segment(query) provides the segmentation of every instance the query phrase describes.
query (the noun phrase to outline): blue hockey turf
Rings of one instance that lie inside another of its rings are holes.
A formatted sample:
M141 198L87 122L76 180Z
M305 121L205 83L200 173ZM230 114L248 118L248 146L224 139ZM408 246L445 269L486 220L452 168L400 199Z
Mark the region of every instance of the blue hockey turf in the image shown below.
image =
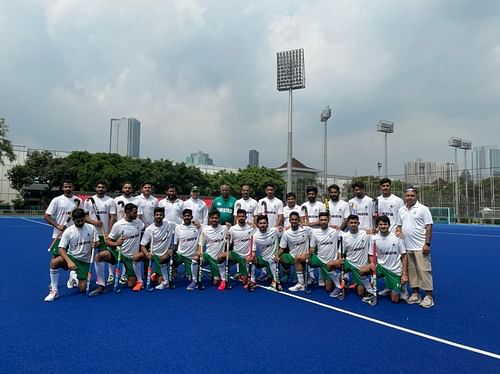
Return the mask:
M330 298L322 288L314 288L312 294L276 292L261 287L251 294L234 281L232 290L220 292L208 285L205 291L185 291L186 281L179 279L175 290L135 293L127 289L116 295L111 290L99 297L89 298L65 287L68 273L61 271L59 297L53 304L42 300L47 295L50 229L41 219L0 218L0 233L3 237L2 256L4 267L0 298L0 372L40 372L55 373L104 372L134 373L143 372L204 373L286 373L368 372L487 373L500 372L500 303L495 285L500 261L500 228L464 225L435 225L432 252L436 307L426 310L417 305L393 304L381 297L377 306L369 307L351 292L343 302Z

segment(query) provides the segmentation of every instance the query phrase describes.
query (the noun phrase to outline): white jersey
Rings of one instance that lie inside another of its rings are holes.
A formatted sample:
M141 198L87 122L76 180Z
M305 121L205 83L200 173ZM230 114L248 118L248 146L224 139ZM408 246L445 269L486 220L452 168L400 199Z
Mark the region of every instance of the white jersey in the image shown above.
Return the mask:
M150 196L147 198L142 194L138 196L137 195L136 199L138 207L138 213L145 226L148 226L154 222L154 210L158 205L158 201L156 197Z
M207 225L208 221L208 210L207 206L203 200L199 199L193 199L192 197L183 202L183 209L191 209L192 213L193 221L197 222L203 225Z
M165 213L165 219L176 224L182 224L182 219L183 201L176 198L173 202L167 198L160 200L158 207L164 207Z
M117 215L117 221L125 218L125 214L124 209L125 205L129 203L132 203L138 206L136 199L137 198L132 196L130 197L126 197L122 195L115 198L114 199L115 205L116 203Z
M368 264L368 252L370 244L370 237L366 232L359 229L357 233L347 232L342 232L343 240L344 251L346 255L346 259L352 264L357 267L360 267Z
M91 263L91 258L92 250L94 243L99 241L97 231L94 226L86 223L80 229L74 225L70 227L63 232L59 246L65 248L68 254L72 256L76 259L84 262Z
M278 215L283 215L283 202L279 199L275 197L273 199L269 199L266 197L260 199L258 203L257 210L257 214L266 214L268 218L269 227L275 227L278 222Z
M310 224L314 224L319 222L319 213L325 211L325 205L321 202L316 201L312 203L311 204L308 200L301 205L301 208L306 208L307 210L307 214L308 220Z
M233 251L242 257L248 256L250 252L250 238L253 234L255 230L254 228L247 224L241 226L238 224L231 227L229 231L231 236L231 242L233 245Z
M288 205L284 206L283 211L284 219L284 223L283 227L286 229L290 227L290 223L289 219L290 213L295 212L299 213L299 220L304 216L304 212L301 210L301 206L300 206L296 204L292 209Z
M92 196L95 203L95 208L90 199L91 198L87 198L84 204L84 210L89 216L92 220L97 220L97 213L99 216L99 218L103 225L102 226L105 236L111 231L110 222L111 214L116 216L117 210L116 205L113 199L105 195L101 198L96 195Z
M175 231L176 225L173 223L164 220L161 226L158 226L153 223L146 228L142 237L141 241L141 245L145 246L149 244L149 245L154 244L150 248L150 250L154 255L161 256L165 255L168 249L172 247L172 239Z
M359 230L371 230L373 227L374 205L374 200L370 197L365 195L362 199L352 198L349 203L351 214L356 214L359 218Z
M372 237L372 242L376 242L376 251L377 263L384 267L386 269L398 275L402 275L403 266L402 266L401 255L407 253L402 240L398 238L395 234L390 232L388 236L381 235L380 233ZM373 255L373 243L369 249L369 255Z
M280 241L280 248L284 249L288 247L291 255L295 257L300 254L307 253L309 252L310 244L310 240L313 230L309 227L305 227L299 226L297 230L290 228L284 231Z
M400 222L405 246L407 250L417 251L421 251L425 243L425 226L433 223L432 215L427 207L417 201L413 206L408 209L405 205L399 209L399 214Z
M256 200L250 197L246 200L242 198L238 199L235 203L234 208L234 212L233 214L235 218L237 215L237 211L238 207L245 210L247 218L246 222L250 224L254 223L254 214L256 214L257 202Z
M253 253L261 256L264 260L269 261L274 257L276 250L276 240L279 236L279 233L277 229L273 227L274 228L269 228L264 232L257 230L253 235Z
M399 210L404 204L403 200L399 197L393 194L389 195L391 196L385 197L381 195L377 197L378 205L378 215L381 216L383 215L388 217L390 220L390 231L395 233L399 220Z
M175 243L177 246L177 253L185 257L192 259L197 251L200 232L201 230L196 227L195 225L191 224L189 225L181 224L176 226L175 233Z
M202 230L202 239L199 241L204 243L206 248L205 247L204 252L214 259L221 253L225 251L225 239L228 229L226 225L219 225L215 228L211 226L205 226Z
M339 199L338 201L329 200L328 207L329 207L330 219L329 226L336 226L340 227L350 214L350 208L348 203L344 201Z
M74 195L67 197L63 194L52 199L45 213L51 216L52 219L55 220L58 225L64 225L68 227L72 225L71 214L74 209L80 207L82 200ZM55 238L59 236L60 232L57 228L54 227L52 235L52 238Z
M130 222L125 219L119 219L113 226L109 235L109 238L114 241L118 240L121 236L124 240L124 242L121 247L122 255L127 257L131 257L140 250L140 240L141 232L144 227L143 222L137 219Z
M320 228L313 231L311 238L311 247L317 249L316 255L323 263L327 263L332 260L336 260L338 256L338 251L337 246L338 240L340 236L340 232L330 227L324 230Z

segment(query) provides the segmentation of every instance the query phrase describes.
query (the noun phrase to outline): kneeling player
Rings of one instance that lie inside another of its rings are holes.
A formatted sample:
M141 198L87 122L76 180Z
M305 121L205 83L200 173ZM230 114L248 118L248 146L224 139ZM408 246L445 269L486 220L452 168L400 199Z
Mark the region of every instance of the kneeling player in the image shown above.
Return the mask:
M191 277L191 283L185 288L189 291L194 290L197 286L196 276L198 271L198 263L195 259L197 250L200 232L201 231L198 224L193 224L193 215L191 209L186 208L182 212L183 223L176 226L175 233L175 265L182 263L184 264L184 270L186 274Z
M58 250L59 256L53 257L50 264L50 272L51 288L49 293L44 300L48 302L54 301L58 296L58 289L59 269L71 270L70 280L68 282L68 286L72 289L74 282L77 282L80 292L84 292L86 288L86 284L87 276L92 258L93 248L100 246L97 231L94 226L85 223L85 212L82 208L77 208L72 211L72 217L74 225L64 230L60 241Z
M376 265L372 262L373 258L373 244L371 245L368 253L370 258L370 264L362 268L361 272L366 274L372 273L376 268L377 277L385 277L385 285L387 289L391 290L391 301L395 303L399 302L400 297L403 285L408 281L408 267L405 247L401 239L396 236L393 232L390 232L390 219L386 216L380 216L376 218L376 226L379 232L372 239L373 243L376 243Z
M141 240L141 250L147 258L154 261L154 273L158 274L158 284L154 289L161 290L166 288L169 286L167 274L169 270L168 265L173 254L172 246L173 246L172 240L175 230L176 224L164 220L165 214L163 207L156 207L154 210L154 222L145 229L144 234Z
M230 239L234 249L229 253L230 259L230 264L239 264L239 270L242 276L242 280L244 287L248 289L250 286L250 290L254 289L256 285L253 271L250 275L251 279L249 280L248 268L249 262L253 260L251 253L250 240L254 232L254 228L247 223L247 216L246 211L242 209L237 209L237 224L231 227L229 231L231 239Z
M253 236L253 247L254 259L252 260L257 267L267 269L267 273L273 275L272 287L276 289L281 290L280 282L277 268L278 264L278 258L275 257L276 245L279 232L276 227L270 228L268 226L268 219L266 215L257 215L256 220L258 231L255 232Z
M137 219L138 211L137 205L131 203L127 203L124 208L125 216L114 224L108 237L105 243L112 248L99 252L95 260L95 264L97 279L97 288L89 294L93 296L101 294L105 291L104 268L104 261L115 266L119 259L124 264L127 277L128 287L136 291L140 291L143 287L142 268L142 262L145 257L140 250L140 238L141 232L144 226L143 222Z

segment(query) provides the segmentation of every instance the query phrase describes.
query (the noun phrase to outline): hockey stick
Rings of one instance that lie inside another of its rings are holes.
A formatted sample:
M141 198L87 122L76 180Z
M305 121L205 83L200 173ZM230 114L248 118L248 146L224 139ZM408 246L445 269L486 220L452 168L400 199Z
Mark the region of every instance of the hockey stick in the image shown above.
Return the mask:
M306 258L305 262L304 271L304 281L305 285L304 286L304 290L306 294L311 294L311 289L308 284L309 278L309 258ZM309 245L308 246L307 251L309 251L310 245L310 237L308 240ZM321 272L320 275L321 277Z
M302 206L301 209L304 213L304 217L305 221L307 224L309 223L308 210L306 206Z
M255 288L252 283L251 279L251 275L253 270L253 235L251 235L249 239L250 250L249 257L250 255L250 260L248 263L248 273L247 286L247 290L252 293L255 289Z
M279 268L280 264L279 255L279 238L277 234L276 233L275 244L275 257L276 261L275 280L275 290L277 291L281 291L282 287L281 286L280 273Z
M151 257L150 257L148 266L147 275L146 288L148 292L153 292L155 288L151 287L150 288L152 272L153 262L153 254L154 236L154 232L152 229L152 234L150 248L150 253Z
M263 206L264 212L263 210L263 215L267 215L267 205L266 201L262 201L261 204L262 208Z
M89 199L91 203L96 217L99 222L102 222L97 207L95 200L93 197L89 197L88 199ZM105 235L103 226L99 226L101 234L105 240ZM101 250L105 250L107 248L102 248L102 246L101 245ZM105 242L104 245L105 247Z
M205 240L203 233L201 235L200 242L201 242L199 246L200 248L200 254L199 265L197 275L197 282L198 290L202 290L205 288L202 281L203 275L202 271L203 259L203 255L206 249L206 245Z
M373 246L372 265L373 263L374 269L373 271L372 269L372 276L371 283L373 290L373 298L369 301L369 305L373 306L377 305L377 273L376 269L377 263L377 252L376 241L374 241Z
M343 243L343 238L341 235L338 239L337 246L338 250L340 248L341 259L343 260L341 264L340 281L340 292L338 296L338 299L342 301L343 300L345 299L346 290L346 286L344 278L344 262L346 257L346 253L344 252Z
M121 246L117 246L118 253L117 264L116 262L115 272L115 276L113 289L114 293L119 293L122 291L119 287L120 270L121 264L122 246L120 245ZM121 238L123 238L123 232L120 237Z
M230 281L230 272L229 259L230 255L229 251L230 247L230 242L226 237L225 242L225 250L226 254L225 263L225 278L226 285L225 289L231 289L232 287Z
M174 248L175 244L175 231L172 235L171 244L171 255L169 259L169 265L168 280L168 284L170 289L174 289L175 287L174 279L173 274L174 264L175 252Z
M90 285L92 277L92 267L94 263L95 246L93 244L92 246L91 257L89 267L87 274L86 293L87 296L90 296Z
M324 203L326 212L329 214L330 210L329 209L329 198L328 193L325 193L324 198Z

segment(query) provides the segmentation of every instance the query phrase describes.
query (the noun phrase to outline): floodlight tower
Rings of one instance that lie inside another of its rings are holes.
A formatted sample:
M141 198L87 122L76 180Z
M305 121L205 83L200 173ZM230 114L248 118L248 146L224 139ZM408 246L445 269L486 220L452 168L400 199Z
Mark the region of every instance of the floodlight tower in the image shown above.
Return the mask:
M466 210L466 217L468 220L469 216L469 206L468 185L468 180L467 159L467 150L471 150L472 146L471 140L463 139L462 140L460 148L464 150L464 168L465 184L465 188Z
M304 49L300 49L290 50L277 53L277 91L289 91L288 120L288 137L287 160L287 192L292 192L292 110L293 104L292 91L296 89L301 89L305 88Z
M384 166L384 175L387 179L388 175L388 153L387 138L387 134L389 133L393 133L394 131L394 122L380 120L377 126L377 131L380 132L384 133L385 137Z
M332 111L328 105L322 110L320 118L320 121L324 123L324 192L326 195L328 186L327 179L327 123L329 118L331 117Z
M459 193L458 172L458 171L457 149L462 147L462 139L457 137L451 137L448 142L448 146L455 148L455 171L454 175L455 183L455 213L458 224L459 218Z

